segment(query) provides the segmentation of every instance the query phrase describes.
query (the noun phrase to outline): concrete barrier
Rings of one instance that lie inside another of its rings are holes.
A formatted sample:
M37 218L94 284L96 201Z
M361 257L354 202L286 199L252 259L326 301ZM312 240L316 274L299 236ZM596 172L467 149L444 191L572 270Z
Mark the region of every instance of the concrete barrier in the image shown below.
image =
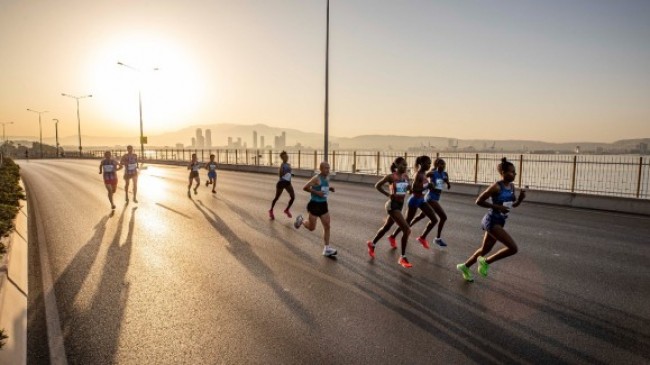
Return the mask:
M0 351L0 364L25 364L27 351L27 304L28 282L28 235L27 202L24 200L15 221L16 230L2 241L8 246L8 252L3 257L0 263L0 326L8 337L4 346Z

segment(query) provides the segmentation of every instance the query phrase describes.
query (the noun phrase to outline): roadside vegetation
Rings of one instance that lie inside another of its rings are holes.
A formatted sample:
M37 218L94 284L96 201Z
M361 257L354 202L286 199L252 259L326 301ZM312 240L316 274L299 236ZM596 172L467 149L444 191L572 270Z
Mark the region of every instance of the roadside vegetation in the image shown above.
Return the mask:
M21 198L24 201L25 195L23 190L19 185L19 166L11 159L3 157L0 168L0 238L8 236L14 228L14 219L18 212ZM5 244L0 241L0 255L4 254L6 250Z

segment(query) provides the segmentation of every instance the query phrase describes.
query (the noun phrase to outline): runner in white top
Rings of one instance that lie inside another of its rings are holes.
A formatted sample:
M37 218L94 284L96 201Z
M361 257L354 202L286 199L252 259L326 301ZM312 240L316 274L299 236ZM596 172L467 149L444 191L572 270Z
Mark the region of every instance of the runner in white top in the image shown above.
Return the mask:
M193 190L195 195L198 194L197 190L200 184L200 180L199 173L201 167L201 163L198 161L196 153L191 154L191 160L187 168L190 172L188 185L188 189L187 191L188 197L192 197L190 191L192 184L193 179L196 183L196 184Z
M133 152L133 148L130 144L127 147L127 154L123 155L120 162L120 168L125 167L124 177L125 181L125 200L128 204L129 200L128 196L129 186L129 180L133 179L133 199L135 203L138 203L136 196L137 196L138 169L138 159L137 155Z

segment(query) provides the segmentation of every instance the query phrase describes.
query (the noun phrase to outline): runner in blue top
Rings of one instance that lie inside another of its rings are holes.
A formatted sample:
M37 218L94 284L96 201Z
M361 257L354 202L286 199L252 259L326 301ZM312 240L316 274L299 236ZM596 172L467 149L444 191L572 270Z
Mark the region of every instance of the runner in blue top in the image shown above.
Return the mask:
M195 195L198 194L197 190L200 184L199 172L201 168L201 163L198 161L196 152L191 155L191 160L187 168L190 172L189 176L188 189L187 191L188 197L191 197L190 189L191 189L193 179L196 183L196 184L193 190Z
M212 193L216 193L216 184L217 174L216 172L217 164L215 161L215 155L211 153L210 157L210 161L205 165L205 167L208 171L208 179L206 182L206 187L211 184L212 184Z
M278 173L279 176L279 180L276 185L276 194L272 202L271 208L268 212L271 220L275 219L274 215L273 210L276 203L283 191L285 190L290 194L290 199L286 208L284 212L289 218L293 218L291 214L290 209L295 199L295 195L291 180L293 176L291 166L288 162L288 155L286 151L281 151L280 156L283 162L280 166Z
M513 182L516 174L514 165L504 157L498 167L502 180L495 182L478 197L476 204L489 209L482 221L482 227L485 232L481 247L469 257L465 263L458 264L457 268L462 274L466 281L473 282L473 277L468 268L478 261L479 265L477 270L482 276L487 277L489 264L517 253L518 247L513 239L504 228L508 214L512 208L518 207L525 198L525 191L521 190L517 199ZM506 246L489 257L483 257L491 251L497 241L501 242Z
M407 172L407 165L406 161L402 156L395 159L390 168L392 173L387 175L375 184L375 188L390 199L384 204L388 215L383 225L377 232L372 241L367 241L368 253L372 259L375 257L375 248L377 243L390 229L396 222L404 233L401 242L401 254L398 263L405 268L409 268L413 267L406 257L406 248L411 230L410 230L407 220L403 217L402 211L407 194L411 191L410 181ZM389 184L389 192L385 191L383 187L385 184ZM391 247L395 250L396 244L391 243Z
M116 207L113 201L113 196L116 191L118 181L117 172L121 167L116 160L112 158L110 151L106 151L104 156L106 157L100 162L99 169L99 174L103 174L103 178L106 189L107 189L109 201L111 205L111 209L115 209Z
M440 197L445 184L447 185L447 189L451 188L448 176L445 170L446 164L443 159L437 158L434 163L434 168L425 175L430 179L428 192L425 199L439 218L437 237L435 239L435 243L443 248L448 245L441 239L441 233L447 219L447 215L439 203ZM438 221L434 215L430 220L421 236L416 239L421 242L427 242L426 237L435 226ZM411 227L419 221L428 216L423 211L419 216L409 223ZM395 242L395 237L399 232L399 228L389 237L389 241Z
M327 199L330 192L335 192L334 187L330 186L328 177L330 170L330 166L328 162L322 161L319 168L320 173L311 178L304 186L303 190L310 193L311 197L307 207L310 216L306 222L302 215L298 215L293 225L297 229L304 225L304 227L311 231L315 230L319 217L323 227L323 234L324 246L323 255L327 257L335 256L337 253L336 249L332 248L329 243L330 235L330 217L328 209Z
M129 181L133 179L133 199L135 203L138 203L136 196L137 194L138 170L138 156L133 152L133 148L130 144L127 147L127 154L123 155L120 161L120 167L126 166L124 174L125 184L125 200L128 204L129 200L128 196L129 186Z

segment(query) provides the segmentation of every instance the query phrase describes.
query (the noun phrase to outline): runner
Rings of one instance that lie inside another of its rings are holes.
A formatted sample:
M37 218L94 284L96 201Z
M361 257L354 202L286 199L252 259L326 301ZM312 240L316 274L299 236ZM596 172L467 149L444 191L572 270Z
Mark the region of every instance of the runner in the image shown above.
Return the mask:
M292 173L291 166L288 162L288 156L285 150L280 153L280 156L283 162L280 166L278 174L279 176L279 180L276 185L276 194L274 199L273 199L271 208L268 212L271 220L275 219L273 211L275 205L281 194L285 190L289 193L290 199L288 204L284 212L289 218L293 218L290 212L290 208L295 200L295 195L293 187L291 181L293 175Z
M468 258L467 262L457 265L457 269L462 273L464 279L469 282L473 282L473 276L469 270L472 265L478 261L479 265L477 271L485 278L488 274L489 264L517 253L518 248L515 242L504 228L508 214L511 208L518 207L525 198L525 190L521 190L517 199L514 183L516 174L514 165L504 157L497 168L502 179L494 183L483 192L476 200L476 204L489 209L482 221L482 227L485 232L483 239L482 246ZM491 251L497 241L501 242L506 246L489 257L483 257ZM491 199L491 203L486 200Z
M447 218L446 214L439 203L440 198L445 182L447 185L447 189L451 188L447 174L445 171L446 164L444 160L437 158L434 163L434 168L425 175L430 179L430 183L429 190L426 197L427 202L439 217L438 232L434 242L441 247L446 247L447 245L441 238L441 233ZM426 237L435 226L438 220L435 216L432 216L422 235L416 239L421 242L427 242ZM410 224L411 227L427 216L423 210ZM393 244L395 244L395 238L401 229L397 228L392 235L387 238Z
M111 209L115 209L116 207L113 201L113 195L116 191L118 180L116 171L120 169L121 167L115 159L113 159L110 151L106 151L104 155L104 159L100 162L99 169L99 174L103 174L104 183L108 193L109 202L111 203Z
M367 241L368 252L372 259L375 257L375 248L377 243L393 225L395 222L402 228L403 234L401 242L401 255L397 263L406 268L411 268L412 266L406 257L406 248L409 236L411 232L407 222L403 216L402 211L406 195L411 189L407 172L407 161L402 157L397 157L391 165L390 169L392 173L387 175L375 184L375 188L381 193L390 198L385 205L387 216L384 224L379 230L372 241ZM385 191L383 187L387 183L389 184L390 192ZM391 242L391 246L394 250L397 245Z
M138 159L137 155L133 152L133 148L130 144L127 147L127 154L123 155L120 161L120 168L126 167L124 174L125 184L125 200L128 204L129 200L128 196L129 188L129 180L133 179L133 199L135 203L138 203L136 196L137 194L138 170Z
M199 171L201 167L201 163L198 161L196 152L191 155L191 160L186 169L190 170L188 186L187 191L188 197L191 197L190 189L191 189L193 179L196 183L196 184L193 190L195 195L198 194L197 190L200 184Z
M212 193L216 193L216 186L217 172L216 174L217 163L213 160L215 160L215 155L211 153L210 157L210 161L205 165L205 167L208 171L208 179L206 182L206 187L211 184L212 184Z
M330 192L335 192L334 187L330 186L328 178L330 167L328 162L324 161L319 165L320 173L311 178L303 188L303 190L311 194L311 198L307 206L309 217L305 222L302 215L298 215L293 225L297 230L302 224L306 228L311 231L315 230L319 217L323 228L323 235L324 245L323 256L330 257L337 255L337 250L331 247L329 243L330 235L330 215L328 211L327 199Z

